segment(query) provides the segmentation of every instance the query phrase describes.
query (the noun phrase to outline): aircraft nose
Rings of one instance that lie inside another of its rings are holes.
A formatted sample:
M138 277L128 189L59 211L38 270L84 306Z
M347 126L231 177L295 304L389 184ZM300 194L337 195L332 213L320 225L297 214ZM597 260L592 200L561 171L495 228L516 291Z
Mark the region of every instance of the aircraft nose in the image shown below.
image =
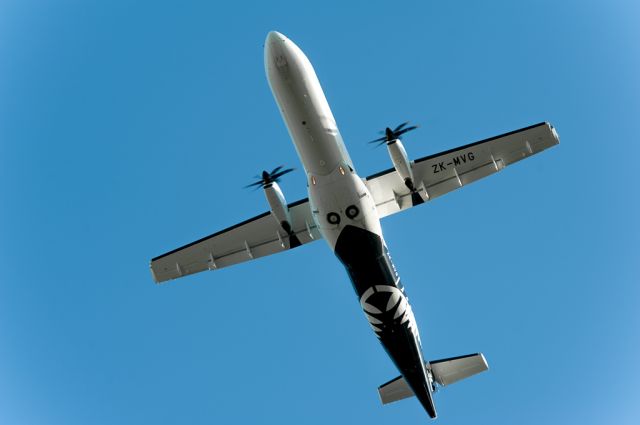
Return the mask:
M283 70L288 64L288 60L290 57L291 52L290 52L292 44L285 42L289 41L284 35L276 31L269 32L265 41L265 64L268 75L272 67L274 64L276 69Z
M264 47L265 57L265 66L268 78L273 78L277 75L283 76L288 75L292 72L297 72L301 66L306 67L311 67L306 58L300 49L291 40L281 33L276 31L272 31L267 34Z
M268 45L277 43L281 43L285 41L286 37L282 34L276 31L270 31L267 36L266 40L266 44Z

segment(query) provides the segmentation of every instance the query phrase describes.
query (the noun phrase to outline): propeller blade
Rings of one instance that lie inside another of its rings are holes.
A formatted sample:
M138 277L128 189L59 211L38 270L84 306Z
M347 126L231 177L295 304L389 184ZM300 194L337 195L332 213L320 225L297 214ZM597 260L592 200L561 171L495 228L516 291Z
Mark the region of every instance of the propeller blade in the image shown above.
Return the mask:
M410 131L414 130L419 127L417 126L412 126L403 129L395 133L396 138L397 137Z
M397 126L393 131L395 133L396 133L401 130L404 126L405 126L410 122L406 121L408 122L405 122Z
M259 187L263 185L265 181L261 180L260 181L250 184L246 186L244 186L245 190L247 188L255 187L253 186Z
M255 187L256 189L259 187L263 187L278 180L278 178L282 176L295 170L294 168L285 169L283 170L284 165L280 165L272 170L270 173L266 170L262 171L261 175L257 175L254 177L258 180L244 187L245 188L250 188Z
M386 142L386 136L376 139L369 142L367 143L372 144L382 142Z
M294 171L294 168L290 168L290 169L283 170L277 173L271 175L271 179L274 180L284 175L293 171Z
M397 126L393 130L388 127L384 130L379 132L380 134L384 134L384 136L368 142L370 144L376 144L376 146L380 146L386 142L387 143L400 138L400 136L410 131L415 130L419 126L414 126L406 127L409 123L409 121L401 123Z

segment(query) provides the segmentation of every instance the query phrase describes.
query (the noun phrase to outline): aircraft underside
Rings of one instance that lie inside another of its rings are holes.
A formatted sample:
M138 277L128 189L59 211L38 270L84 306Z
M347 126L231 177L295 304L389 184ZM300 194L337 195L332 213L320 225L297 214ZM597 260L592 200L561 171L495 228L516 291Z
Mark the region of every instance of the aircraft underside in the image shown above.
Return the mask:
M432 397L432 387L423 359L418 330L413 313L395 268L381 237L375 233L353 226L345 226L342 231L335 246L334 252L346 268L365 314L373 330L388 354L431 418L436 418L436 412Z
M393 167L365 178L360 177L355 169L311 63L298 46L280 33L270 32L265 42L265 65L268 81L304 169L309 198L288 204L278 184L280 177L294 170L277 167L270 172L264 171L258 181L247 186L263 187L269 211L152 259L151 272L154 280L158 283L207 270L215 270L295 248L323 239L345 267L369 324L401 375L377 388L383 405L415 395L431 418L437 417L432 394L436 387L446 386L488 369L484 356L480 353L425 362L418 328L412 309L384 241L380 220L389 215L428 203L439 197L499 171L510 165L560 143L554 127L545 122L411 161L399 137L417 128L405 122L392 129L387 127L383 136L371 142L386 147Z

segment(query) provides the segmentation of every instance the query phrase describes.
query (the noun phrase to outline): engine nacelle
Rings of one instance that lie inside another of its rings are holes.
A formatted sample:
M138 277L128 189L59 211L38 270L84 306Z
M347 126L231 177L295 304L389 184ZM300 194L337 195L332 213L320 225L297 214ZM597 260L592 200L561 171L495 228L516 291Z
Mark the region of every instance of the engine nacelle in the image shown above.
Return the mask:
M271 212L276 220L282 225L283 229L289 233L291 232L291 221L289 211L283 194L279 186L276 182L272 182L263 187L265 195L270 207Z
M395 169L402 179L409 190L415 193L416 189L414 183L413 175L410 163L405 149L402 143L398 138L387 143L387 148L392 162Z
M393 164L396 171L403 180L405 185L410 190L412 206L415 206L423 203L424 201L415 185L411 164L409 160L405 149L402 143L398 138L387 143L387 148Z

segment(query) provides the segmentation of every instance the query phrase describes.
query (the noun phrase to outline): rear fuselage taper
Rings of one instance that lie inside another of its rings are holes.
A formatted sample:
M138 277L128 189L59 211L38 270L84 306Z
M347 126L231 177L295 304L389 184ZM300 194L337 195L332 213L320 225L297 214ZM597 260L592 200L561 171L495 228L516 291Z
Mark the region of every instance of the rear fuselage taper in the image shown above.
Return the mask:
M323 237L346 268L367 320L392 360L417 398L431 417L437 417L432 397L433 379L423 357L419 333L411 307L385 244L376 208L371 195L355 170L312 65L302 51L290 40L278 32L269 32L265 44L265 67L270 86L306 173L309 191L309 199L314 219Z

